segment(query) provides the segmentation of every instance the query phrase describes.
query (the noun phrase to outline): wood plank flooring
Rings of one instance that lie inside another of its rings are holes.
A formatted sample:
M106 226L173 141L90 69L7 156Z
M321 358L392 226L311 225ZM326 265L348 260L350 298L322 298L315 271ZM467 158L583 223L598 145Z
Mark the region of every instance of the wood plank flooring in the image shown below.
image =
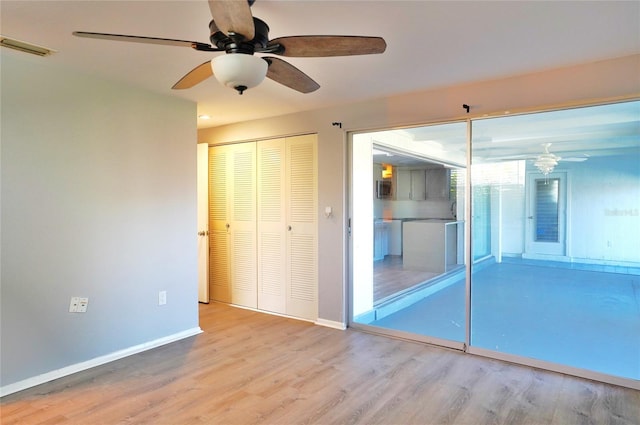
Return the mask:
M382 260L374 261L374 304L378 304L386 298L392 295L426 281L438 275L437 273L403 267L402 256L392 256L388 255Z
M217 304L200 305L202 334L1 398L0 415L2 425L23 424L321 424L636 424L640 423L640 392L420 344L350 330L340 331L294 320Z

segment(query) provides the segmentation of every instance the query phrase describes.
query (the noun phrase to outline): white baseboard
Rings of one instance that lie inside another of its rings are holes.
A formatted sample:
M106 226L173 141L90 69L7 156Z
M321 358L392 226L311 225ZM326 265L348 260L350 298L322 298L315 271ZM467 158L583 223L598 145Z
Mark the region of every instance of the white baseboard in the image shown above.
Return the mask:
M0 387L0 397L4 396L36 386L53 380L95 367L129 356L161 346L186 338L199 334L203 332L200 327L195 327L184 331L118 351L86 361L55 370L4 386Z
M341 322L333 321L328 320L319 318L315 322L316 325L318 325L336 329L340 330L344 330L346 329L346 325L345 324Z
M346 330L346 325L341 322L332 321L324 319L320 319L312 320L280 313L265 310L261 310L256 308L250 307L234 304L226 304L234 307L239 308L256 312L261 313L297 320L314 323L316 325L328 327L340 330Z

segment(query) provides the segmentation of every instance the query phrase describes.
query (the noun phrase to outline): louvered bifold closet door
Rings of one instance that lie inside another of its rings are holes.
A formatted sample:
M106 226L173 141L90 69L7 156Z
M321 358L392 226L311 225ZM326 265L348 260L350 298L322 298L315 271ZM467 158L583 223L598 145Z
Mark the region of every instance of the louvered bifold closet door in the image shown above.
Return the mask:
M231 303L231 291L230 260L229 256L230 242L227 226L229 222L228 213L228 201L227 165L229 154L229 147L209 147L209 280L209 293L211 300Z
M287 314L297 317L313 320L317 320L317 283L318 279L317 238L317 135L305 135L286 139L286 161L287 227L287 265L286 308Z
M258 198L258 266L258 309L285 314L286 310L285 293L286 273L286 232L285 187L285 139L275 139L258 142L257 147Z
M256 225L256 143L242 143L229 146L231 150L231 157L229 162L227 176L231 176L231 193L230 212L230 225L228 230L230 235L231 274L232 292L231 303L247 307L257 308Z

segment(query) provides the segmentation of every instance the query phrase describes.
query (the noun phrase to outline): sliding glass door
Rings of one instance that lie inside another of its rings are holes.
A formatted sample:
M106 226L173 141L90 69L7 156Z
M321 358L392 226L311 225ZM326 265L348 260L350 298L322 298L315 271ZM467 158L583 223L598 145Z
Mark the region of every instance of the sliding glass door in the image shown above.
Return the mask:
M379 332L462 349L466 338L465 235L465 209L466 121L437 125L351 135L351 215L352 325L375 329Z
M350 264L350 326L395 336L448 346L480 354L640 388L640 125L640 101L521 115L516 115L351 135ZM470 222L465 218L469 204Z
M491 211L490 256L480 258L474 252L471 281L471 321L470 352L552 363L569 372L586 371L640 381L640 104L636 102L623 103L533 114L477 120L472 123L474 134L483 135L472 140L471 192L474 206L483 204L483 211ZM484 247L487 236L481 227L472 229L473 248ZM489 192L490 207L484 207Z

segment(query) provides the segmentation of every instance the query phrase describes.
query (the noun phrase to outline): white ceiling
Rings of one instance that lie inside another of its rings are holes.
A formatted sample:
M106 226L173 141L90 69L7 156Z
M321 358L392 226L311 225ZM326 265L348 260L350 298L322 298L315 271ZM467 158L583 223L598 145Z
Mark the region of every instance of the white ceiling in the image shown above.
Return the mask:
M189 48L87 39L71 36L72 31L105 32L208 42L210 13L206 0L180 1L17 1L1 0L0 5L2 35L54 49L58 52L46 58L33 57L34 66L42 60L159 92L196 101L199 114L211 115L211 120L198 122L201 128L354 102L396 94L501 77L640 53L640 1L500 1L317 1L303 0L287 1L257 0L252 9L253 15L266 21L271 29L270 38L292 35L367 35L385 37L388 51L380 55L333 58L286 58L322 85L317 92L301 94L269 80L239 96L234 90L223 87L213 78L191 89L176 91L169 88L192 68L221 53L198 52ZM3 54L24 54L3 48Z

